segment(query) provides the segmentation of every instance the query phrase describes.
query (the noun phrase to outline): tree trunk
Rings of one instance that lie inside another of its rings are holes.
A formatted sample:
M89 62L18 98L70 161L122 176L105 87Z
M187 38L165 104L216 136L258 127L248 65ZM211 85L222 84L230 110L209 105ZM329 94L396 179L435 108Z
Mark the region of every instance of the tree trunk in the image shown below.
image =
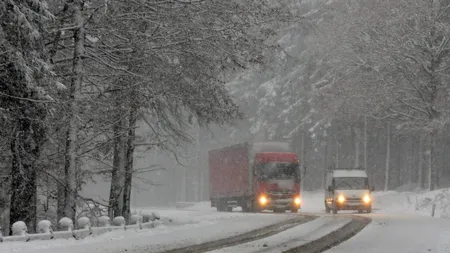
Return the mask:
M57 228L59 229L63 228L59 226L59 220L64 217L65 194L65 188L63 184L62 186L62 182L64 182L65 178L63 172L63 168L59 166L58 171L60 172L58 175L58 180L60 180L56 182L57 186L57 211L56 209L57 217L57 222L58 220ZM58 150L57 148L58 153L62 153L62 149L64 148L64 144L58 144ZM57 165L60 166L60 164Z
M368 152L367 148L368 148L367 128L367 116L365 116L364 119L364 162L364 168L367 169L368 169Z
M123 206L123 215L128 223L130 218L131 200L132 179L133 173L133 158L135 146L134 144L135 138L135 132L137 112L137 108L134 106L132 106L129 117L128 128L129 126L128 132L126 150L126 157L125 174Z
M0 179L2 182L2 184L0 184L0 232L4 235L9 235L9 231L10 223L9 219L10 209L10 197L9 199L10 193L9 195L10 187L9 176L0 174Z
M117 115L118 119L117 123L113 126L114 138L114 150L113 167L112 172L110 193L109 202L109 214L110 218L112 218L123 215L122 211L123 209L123 202L125 177L125 162L126 158L125 143L124 132L125 126L124 122L123 117L119 112Z
M434 147L435 143L436 131L434 130L429 134L428 139L429 137L427 150L428 158L428 187L430 191L434 190L436 189L437 173L436 167L433 163L434 157Z
M359 138L358 134L355 129L354 127L351 128L352 134L352 138L354 145L355 156L354 159L354 166L355 168L360 167L360 151Z
M336 168L339 168L340 158L340 143L338 139L336 139L336 151L335 164Z
M414 147L413 149L414 141L414 137L409 137L408 140L409 140L407 148L406 157L406 163L405 172L407 173L408 185L410 185L411 186L413 182L413 167L414 169L413 161L412 163L414 156L413 158Z
M68 110L69 122L66 140L65 163L65 193L64 216L75 220L76 216L76 201L78 193L77 190L77 143L78 121L77 117L78 111L78 94L82 85L84 73L83 59L85 50L84 45L85 34L83 10L84 0L73 0L73 15L76 27L74 34L73 76L71 82L69 100L70 101Z
M421 135L419 135L419 153L418 158L419 156L418 174L418 178L417 180L420 188L422 189L424 188L423 171L423 139Z
M323 161L324 165L322 181L322 189L325 189L326 179L326 173L328 169L328 137L325 137L324 153Z
M20 221L26 222L28 229L31 233L36 231L36 213L37 197L36 178L37 174L34 165L34 159L39 152L33 152L31 147L33 144L31 138L32 134L31 123L28 119L18 120L17 128L14 134L14 137L11 143L12 160L11 181L11 196L10 219L10 224Z
M306 131L302 130L301 139L301 144L300 159L301 169L300 188L300 192L303 192L304 188L304 176L306 175L305 154L305 132Z
M384 191L388 191L389 187L389 180L390 162L390 157L391 135L391 129L390 122L387 122L387 135L386 148L386 152L385 171L385 176Z

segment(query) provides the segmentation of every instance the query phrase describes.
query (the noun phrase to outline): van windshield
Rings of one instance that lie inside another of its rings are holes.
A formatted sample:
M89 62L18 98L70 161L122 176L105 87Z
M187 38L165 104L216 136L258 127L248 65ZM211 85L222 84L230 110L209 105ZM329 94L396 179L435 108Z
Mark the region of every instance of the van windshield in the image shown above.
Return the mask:
M333 179L334 181L334 187L335 189L346 190L351 190L368 189L368 181L366 177L337 177Z

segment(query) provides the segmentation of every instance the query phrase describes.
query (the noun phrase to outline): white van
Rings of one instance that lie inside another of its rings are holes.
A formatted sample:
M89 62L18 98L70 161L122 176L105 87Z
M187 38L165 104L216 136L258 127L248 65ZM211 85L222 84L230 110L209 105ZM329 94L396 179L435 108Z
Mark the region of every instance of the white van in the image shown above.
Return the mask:
M331 210L335 215L338 210L357 210L361 214L364 210L369 214L372 210L372 198L371 193L375 189L369 185L367 174L365 169L353 168L351 169L336 169L328 170L326 174L325 205L325 209L328 214Z

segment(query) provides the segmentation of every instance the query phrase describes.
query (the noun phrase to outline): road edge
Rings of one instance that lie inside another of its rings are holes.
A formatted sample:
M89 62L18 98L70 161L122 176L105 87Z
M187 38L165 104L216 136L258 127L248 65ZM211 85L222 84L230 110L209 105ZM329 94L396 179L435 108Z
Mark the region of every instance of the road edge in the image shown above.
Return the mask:
M173 249L165 251L160 251L163 253L201 253L210 251L222 248L229 247L253 241L277 234L286 230L294 227L311 221L319 217L314 215L301 215L301 217L296 217L274 224L250 231L245 233L233 236L199 244L192 245L184 247Z
M282 253L320 253L330 249L338 245L351 238L365 228L369 224L371 223L372 219L367 217L351 215L352 221L340 228L320 238L307 243L297 247L284 251Z

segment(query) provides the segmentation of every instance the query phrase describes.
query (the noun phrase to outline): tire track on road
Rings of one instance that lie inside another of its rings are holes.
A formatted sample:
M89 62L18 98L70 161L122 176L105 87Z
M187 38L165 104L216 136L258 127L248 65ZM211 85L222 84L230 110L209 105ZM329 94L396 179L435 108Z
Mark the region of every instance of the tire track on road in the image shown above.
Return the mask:
M218 240L185 247L174 249L167 251L163 251L163 253L201 253L210 251L221 248L234 246L267 237L271 236L294 227L299 225L313 220L317 218L317 216L307 215L296 215L296 217L276 224L271 225L258 229L242 234Z

